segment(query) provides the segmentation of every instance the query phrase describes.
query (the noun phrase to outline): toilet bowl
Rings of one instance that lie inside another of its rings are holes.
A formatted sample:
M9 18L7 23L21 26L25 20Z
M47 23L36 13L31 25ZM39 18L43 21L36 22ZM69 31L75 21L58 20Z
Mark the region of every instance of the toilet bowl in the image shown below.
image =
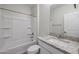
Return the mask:
M38 45L34 45L30 46L27 50L27 54L36 54L40 52L40 46Z

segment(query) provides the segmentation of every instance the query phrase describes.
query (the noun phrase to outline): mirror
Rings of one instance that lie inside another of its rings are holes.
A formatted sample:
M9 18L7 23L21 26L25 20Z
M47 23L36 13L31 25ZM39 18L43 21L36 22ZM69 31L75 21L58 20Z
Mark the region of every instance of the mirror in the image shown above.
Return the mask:
M50 11L50 23L49 30L50 28L49 33L50 35L59 37L60 38L65 38L70 39L75 41L79 41L79 4L55 4L51 6Z

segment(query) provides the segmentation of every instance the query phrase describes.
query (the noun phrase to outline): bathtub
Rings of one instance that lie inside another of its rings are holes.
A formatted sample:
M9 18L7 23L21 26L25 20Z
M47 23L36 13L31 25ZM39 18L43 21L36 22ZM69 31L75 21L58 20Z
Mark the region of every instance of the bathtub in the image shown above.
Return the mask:
M30 47L32 45L38 44L37 43L35 40L27 43L25 43L23 44L15 47L4 50L2 50L1 49L0 54L24 54L22 53L27 52L28 47Z

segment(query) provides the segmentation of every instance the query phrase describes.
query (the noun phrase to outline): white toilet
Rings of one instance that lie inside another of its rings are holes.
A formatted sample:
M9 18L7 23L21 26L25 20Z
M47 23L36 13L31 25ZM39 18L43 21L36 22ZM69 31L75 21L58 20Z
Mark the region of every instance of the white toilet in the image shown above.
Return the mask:
M40 46L37 45L34 45L30 46L27 50L27 54L36 54L40 52Z

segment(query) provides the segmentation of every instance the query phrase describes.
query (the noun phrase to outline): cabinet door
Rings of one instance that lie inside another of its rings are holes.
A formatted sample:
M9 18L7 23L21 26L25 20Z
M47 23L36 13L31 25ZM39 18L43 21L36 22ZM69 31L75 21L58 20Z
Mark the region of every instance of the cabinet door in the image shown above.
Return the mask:
M65 54L63 52L53 47L52 47L49 45L39 40L39 45L44 47L45 49L49 51L49 53L54 54Z
M44 47L40 46L41 47L40 50L40 54L50 54Z

